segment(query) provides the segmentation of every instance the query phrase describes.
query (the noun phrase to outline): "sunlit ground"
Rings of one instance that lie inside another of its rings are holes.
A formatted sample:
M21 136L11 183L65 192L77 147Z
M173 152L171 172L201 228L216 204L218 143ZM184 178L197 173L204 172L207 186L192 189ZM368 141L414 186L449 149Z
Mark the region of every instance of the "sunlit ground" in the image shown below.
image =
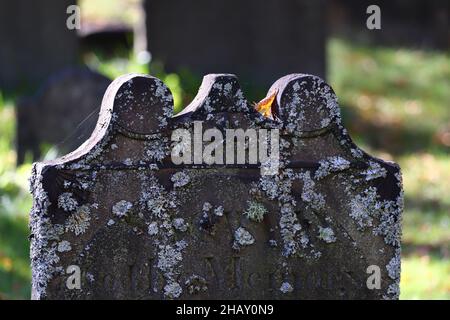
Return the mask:
M405 196L405 209L403 221L401 295L401 299L450 299L450 154L450 59L448 55L414 50L359 47L352 46L342 41L334 40L329 43L329 81L340 99L345 123L355 140L369 152L387 160L393 160L400 164L403 173Z
M331 40L328 47L328 80L339 96L345 123L357 143L369 152L382 158L394 160L400 164L403 172L406 204L403 221L403 246L401 292L401 299L450 299L450 158L449 154L450 138L450 59L448 55L421 51L360 47L338 40ZM27 217L31 204L27 181L30 170L30 163L15 169L15 154L13 146L15 124L14 97L0 97L0 298L30 298L30 271L29 266ZM192 98L198 88L199 78L185 72L181 74L165 74L160 66L154 65L150 70L132 60L121 59L106 61L93 53L85 57L86 63L112 78L126 72L151 72L165 81L174 93L178 110Z

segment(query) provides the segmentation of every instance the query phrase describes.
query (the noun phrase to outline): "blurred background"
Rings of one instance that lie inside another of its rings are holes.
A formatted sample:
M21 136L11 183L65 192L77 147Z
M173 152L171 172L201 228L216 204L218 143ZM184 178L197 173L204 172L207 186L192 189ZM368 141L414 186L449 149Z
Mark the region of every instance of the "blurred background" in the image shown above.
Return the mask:
M450 299L450 65L448 20L449 10L448 1L403 0L375 1L381 10L381 30L368 30L366 9L373 1L327 0L242 1L124 0L66 0L14 1L0 0L0 299L30 299L30 278L28 214L31 207L28 182L32 162L56 157L78 147L92 132L104 91L112 79L127 72L149 73L163 80L173 93L177 113L194 98L204 73L237 73L247 98L256 102L264 97L271 83L285 74L297 72L312 73L325 78L339 97L345 125L358 145L375 156L400 163L403 173L405 196L403 224L401 299Z

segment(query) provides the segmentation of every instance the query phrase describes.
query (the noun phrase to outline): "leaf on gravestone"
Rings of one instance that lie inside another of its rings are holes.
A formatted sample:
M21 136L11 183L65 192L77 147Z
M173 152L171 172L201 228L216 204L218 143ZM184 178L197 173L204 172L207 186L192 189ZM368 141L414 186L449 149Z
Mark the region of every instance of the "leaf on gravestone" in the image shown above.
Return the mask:
M255 107L256 111L260 112L263 116L269 118L273 119L273 109L274 103L273 105L276 96L279 90L275 90L274 92L263 99L259 102L255 104Z

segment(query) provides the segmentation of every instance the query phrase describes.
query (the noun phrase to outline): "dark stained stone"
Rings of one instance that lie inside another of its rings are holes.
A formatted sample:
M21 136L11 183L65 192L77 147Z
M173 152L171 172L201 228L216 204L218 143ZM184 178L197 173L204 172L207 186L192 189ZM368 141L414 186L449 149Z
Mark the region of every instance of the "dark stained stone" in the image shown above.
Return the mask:
M34 202L30 217L34 299L325 299L398 299L400 270L400 223L403 198L399 166L372 157L355 146L341 123L336 96L330 87L318 77L301 74L290 75L277 80L267 94L276 93L272 119L262 117L244 98L236 77L228 74L206 75L197 97L179 115L172 117L173 101L169 90L159 79L143 75L125 75L115 80L106 91L96 129L90 138L77 150L59 159L34 165L31 186ZM177 129L194 130L195 121L203 121L203 128L271 128L280 130L280 166L278 174L262 176L258 165L173 164L171 160L171 134ZM68 289L66 283L70 275L66 271L70 265L80 266L82 289ZM367 288L368 267L373 265L380 267L380 289Z
M34 159L39 159L42 145L54 145L60 154L65 154L77 149L89 136L95 127L103 95L111 80L97 73L86 68L69 68L52 75L33 96L21 98L17 106L18 127L17 134L18 163L22 163L27 152L31 152Z

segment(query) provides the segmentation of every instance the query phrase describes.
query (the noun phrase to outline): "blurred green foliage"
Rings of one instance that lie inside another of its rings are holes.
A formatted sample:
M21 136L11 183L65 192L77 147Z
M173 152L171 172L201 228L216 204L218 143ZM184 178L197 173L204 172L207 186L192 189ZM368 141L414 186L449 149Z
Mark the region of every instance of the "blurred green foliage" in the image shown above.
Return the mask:
M185 69L177 71L179 73L165 73L163 66L160 62L153 62L149 65L140 63L133 53L129 53L123 57L111 59L106 58L100 53L91 52L85 56L85 61L90 68L94 69L112 79L114 79L123 74L128 73L133 73L150 74L164 81L171 91L174 99L174 112L177 113L193 99L201 82L201 77Z
M335 90L340 100L344 122L356 142L368 152L384 159L397 161L402 167L405 191L405 209L403 223L403 241L401 299L450 299L450 293L450 158L449 154L450 140L450 58L448 54L405 49L361 47L333 38L328 44L328 81ZM0 93L0 298L30 298L30 278L27 218L31 203L27 183L31 167L29 163L15 168L14 134L15 128L14 97L3 97ZM186 70L167 74L160 63L141 64L133 57L106 59L98 54L90 53L83 57L87 65L112 78L127 72L149 73L163 80L170 88L174 96L176 111L187 105L194 97L201 81L200 77ZM264 95L264 90L244 87L247 96L253 98Z
M405 195L405 209L403 218L401 299L450 299L450 154L450 58L449 54L408 49L365 47L358 46L334 38L328 45L329 81L339 98L345 124L355 141L368 152L386 160L393 160L401 165L403 175Z
M31 165L27 164L16 168L16 155L14 149L15 116L14 109L14 97L7 98L3 97L0 92L0 299L5 298L28 298L30 294L30 285L29 285L31 274L29 264L29 248L28 237L27 214L31 206L31 199L28 192L27 181L30 173Z
M141 0L94 0L96 1L88 0L78 0L78 5L82 8L81 12L82 16L82 21L89 21L92 23L97 23L112 22L131 25L137 22L138 17L141 13L139 7Z

